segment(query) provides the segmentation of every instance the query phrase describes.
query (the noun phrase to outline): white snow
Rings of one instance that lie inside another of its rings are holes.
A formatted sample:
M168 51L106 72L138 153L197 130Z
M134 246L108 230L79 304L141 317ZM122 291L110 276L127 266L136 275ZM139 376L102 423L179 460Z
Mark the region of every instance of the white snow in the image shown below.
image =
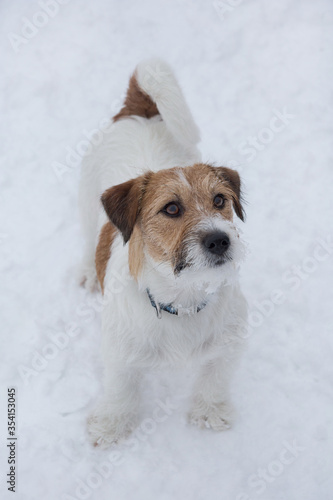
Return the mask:
M1 450L1 497L28 500L88 498L102 500L199 500L208 498L214 500L327 500L332 498L333 417L332 308L333 249L332 218L332 79L333 5L329 0L233 1L123 0L70 1L57 4L43 0L54 13L41 15L43 1L3 1L1 7L2 33L1 67L2 117L0 126L2 139L0 255L1 277ZM89 447L84 422L101 388L99 295L89 295L76 284L76 267L83 254L77 207L79 168L87 134L100 127L118 110L130 74L139 60L152 56L164 57L173 67L202 134L201 146L205 160L239 168L243 178L248 218L242 229L252 251L242 269L242 285L250 304L251 325L247 348L233 385L233 399L238 413L232 429L220 434L188 427L184 415L189 395L189 373L167 372L147 375L141 426L132 439L111 452ZM18 463L16 495L7 491L6 405L7 387L17 387ZM15 45L11 33L21 36L22 29L28 38ZM71 166L59 172L71 150ZM45 25L31 31L26 20ZM22 368L35 370L22 376ZM247 143L255 138L257 149ZM159 408L170 401L171 408Z

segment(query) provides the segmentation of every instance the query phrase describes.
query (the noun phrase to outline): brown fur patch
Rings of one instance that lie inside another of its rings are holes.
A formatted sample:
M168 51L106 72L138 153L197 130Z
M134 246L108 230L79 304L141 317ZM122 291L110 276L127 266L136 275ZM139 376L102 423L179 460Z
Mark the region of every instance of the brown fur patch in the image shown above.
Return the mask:
M102 228L100 232L98 244L96 248L95 259L96 271L99 282L103 293L104 293L104 281L106 270L107 264L111 254L111 247L117 232L117 228L108 221Z
M241 204L241 183L240 178L238 172L229 168L223 167L217 167L216 170L218 174L222 179L222 180L226 180L229 184L234 193L233 198L233 205L236 213L238 217L242 220L244 220L244 213L243 208Z
M129 85L123 108L122 108L118 114L114 116L113 121L115 122L122 118L127 116L134 115L149 118L159 114L159 112L156 105L150 97L149 95L142 91L138 84L135 74L133 74L129 81Z
M107 214L113 224L121 231L125 243L128 241L131 235L140 210L142 196L152 172L149 172L135 179L130 180L112 187L105 191L101 198L102 203Z
M144 257L144 242L142 233L137 225L133 231L132 235L129 242L129 258L128 256L129 264L129 270L131 275L137 280L142 268Z

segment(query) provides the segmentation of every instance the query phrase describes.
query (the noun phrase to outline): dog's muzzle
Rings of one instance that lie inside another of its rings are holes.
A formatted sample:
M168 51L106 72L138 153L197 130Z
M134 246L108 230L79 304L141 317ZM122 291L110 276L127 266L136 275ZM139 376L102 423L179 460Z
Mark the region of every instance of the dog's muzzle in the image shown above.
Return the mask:
M234 246L232 242L232 236L229 236L225 231L212 228L210 231L199 231L192 234L190 239L186 240L179 258L174 268L174 273L179 276L185 268L195 267L195 269L217 267L225 263L233 260Z

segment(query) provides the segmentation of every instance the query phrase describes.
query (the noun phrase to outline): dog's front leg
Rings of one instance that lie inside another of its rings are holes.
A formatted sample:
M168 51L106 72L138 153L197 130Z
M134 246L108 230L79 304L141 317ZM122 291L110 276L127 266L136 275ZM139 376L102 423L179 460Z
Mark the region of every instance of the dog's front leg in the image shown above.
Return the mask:
M226 362L224 358L218 358L208 362L201 368L201 372L195 385L192 403L192 408L188 416L189 422L202 428L210 428L217 431L221 431L230 428L232 412L232 407L229 398L229 382L232 369L232 365L230 361Z
M128 436L135 426L137 419L139 400L139 385L141 374L139 370L133 367L127 365L125 361L121 363L109 361L106 366L105 371L105 379L104 396L88 420L88 430L91 442L96 446L106 447Z

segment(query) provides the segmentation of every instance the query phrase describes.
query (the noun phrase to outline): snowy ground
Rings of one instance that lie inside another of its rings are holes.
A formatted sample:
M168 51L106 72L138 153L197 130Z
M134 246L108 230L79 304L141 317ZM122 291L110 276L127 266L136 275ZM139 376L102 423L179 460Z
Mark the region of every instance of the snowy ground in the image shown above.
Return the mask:
M43 14L42 1L2 0L1 13L2 118L0 123L2 139L0 256L1 276L1 478L8 472L6 440L6 387L17 386L18 456L17 493L7 497L28 500L88 498L103 500L202 500L328 500L332 498L333 433L332 304L333 253L332 204L332 80L333 4L329 0L227 1L215 6L208 0L150 0L46 2L49 14ZM138 61L154 54L172 63L202 134L204 159L239 168L244 180L248 217L242 231L252 250L242 270L243 288L250 302L251 324L246 352L232 389L237 415L233 429L220 435L188 427L185 421L188 375L165 373L148 377L141 426L132 439L112 453L91 448L87 442L84 421L102 385L98 344L100 336L98 295L90 296L76 285L75 270L81 255L82 242L78 225L77 192L82 141L118 109L129 75ZM6 481L2 481L0 496L6 498Z

